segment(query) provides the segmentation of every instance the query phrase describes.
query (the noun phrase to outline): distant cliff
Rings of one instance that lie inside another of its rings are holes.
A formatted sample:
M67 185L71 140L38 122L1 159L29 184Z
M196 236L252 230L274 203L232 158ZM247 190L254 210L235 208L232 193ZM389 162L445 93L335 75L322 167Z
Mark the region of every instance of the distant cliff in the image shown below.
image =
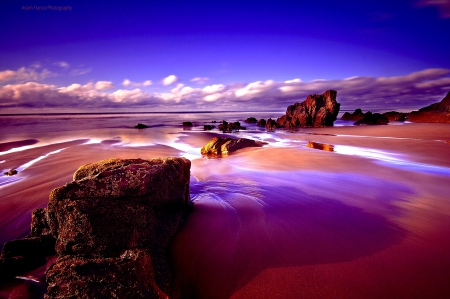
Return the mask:
M431 123L450 123L450 92L448 92L446 96L439 102L425 107L413 112L409 113L407 120L412 122Z

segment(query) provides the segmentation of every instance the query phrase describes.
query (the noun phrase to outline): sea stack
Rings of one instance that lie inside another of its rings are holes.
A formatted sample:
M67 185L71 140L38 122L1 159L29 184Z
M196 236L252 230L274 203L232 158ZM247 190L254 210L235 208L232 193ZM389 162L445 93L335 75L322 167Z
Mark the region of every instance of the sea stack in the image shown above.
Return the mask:
M277 123L281 126L287 128L310 127L320 127L333 126L339 112L340 105L336 100L337 92L334 90L329 90L320 95L318 94L309 95L305 101L288 106L286 114L279 118L278 117Z

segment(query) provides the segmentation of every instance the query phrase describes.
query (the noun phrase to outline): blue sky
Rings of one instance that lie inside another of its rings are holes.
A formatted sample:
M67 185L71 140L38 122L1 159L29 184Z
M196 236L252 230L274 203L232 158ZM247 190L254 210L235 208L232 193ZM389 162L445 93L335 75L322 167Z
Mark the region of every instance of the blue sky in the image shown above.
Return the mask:
M328 89L336 89L342 109L400 110L405 111L419 108L442 99L450 89L450 1L442 0L372 1L361 1L115 1L108 3L37 1L1 1L0 6L0 108L4 113L27 111L110 111L271 110L284 110L288 104L303 100L309 93L321 93Z

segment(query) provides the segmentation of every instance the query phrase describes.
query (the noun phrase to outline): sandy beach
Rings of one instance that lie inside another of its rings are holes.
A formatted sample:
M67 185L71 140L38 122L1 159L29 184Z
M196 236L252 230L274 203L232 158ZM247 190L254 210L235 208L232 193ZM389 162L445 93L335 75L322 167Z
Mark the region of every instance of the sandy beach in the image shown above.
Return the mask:
M28 235L31 210L46 206L50 190L72 180L72 175L80 165L108 158L153 158L165 156L185 156L192 160L191 179L191 197L195 208L171 244L171 252L177 292L184 298L448 298L450 294L448 279L450 275L450 214L449 190L450 182L450 125L394 123L387 126L368 127L340 126L327 128L303 129L296 132L279 131L270 133L251 128L232 135L270 142L266 147L245 149L220 159L202 158L198 149L214 136L223 134L217 131L185 130L178 125L158 126L141 131L117 127L61 131L46 135L38 130L14 140L14 131L0 142L0 165L2 169L20 168L18 176L2 177L0 188L0 243ZM10 294L13 289L26 289L29 282L21 279L13 286L4 287L0 294ZM308 147L311 143L326 145L326 150Z

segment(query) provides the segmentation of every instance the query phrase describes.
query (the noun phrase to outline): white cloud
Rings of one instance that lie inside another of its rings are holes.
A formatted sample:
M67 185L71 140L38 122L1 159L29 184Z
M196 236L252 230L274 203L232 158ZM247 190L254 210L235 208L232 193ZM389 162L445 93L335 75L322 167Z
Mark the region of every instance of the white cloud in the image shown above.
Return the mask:
M153 84L151 80L147 80L142 82L133 82L128 79L124 79L124 81L122 83L123 86L126 87L132 86L135 87L144 87L151 86Z
M96 81L95 88L97 90L104 90L113 89L114 87L113 83L109 81L98 81L97 83Z
M66 62L64 61L61 61L57 62L53 63L53 64L65 69L67 69L71 66Z
M210 78L206 77L196 77L192 79L189 81L200 85L203 84L204 84L210 80Z
M167 86L172 84L178 81L178 80L177 76L173 75L169 75L168 77L164 78L162 82L164 86Z
M294 79L285 81L283 82L289 84L294 83L298 83L302 82L301 79L298 78Z
M364 110L381 111L394 110L411 111L441 100L450 89L450 69L427 69L402 76L380 77L357 76L345 79L302 82L294 79L283 82L267 81L258 81L247 84L238 83L229 85L219 84L207 86L203 88L193 88L180 83L170 91L165 93L150 93L137 88L132 90L126 89L120 89L110 93L102 92L107 89L113 88L112 82L106 81L90 82L84 85L76 83L61 87L34 82L11 84L0 86L0 107L4 108L13 107L46 107L88 109L92 107L102 108L107 107L114 108L149 107L167 111L205 109L227 110L231 107L240 107L247 110L269 109L284 110L287 106L305 99L308 94L321 93L329 89L338 90L338 100L341 104L341 109L353 110L359 108ZM4 81L17 77L17 73L13 71L1 71L0 76Z
M84 69L74 69L69 73L73 76L78 76L86 74L92 71L92 68L88 68Z
M41 81L50 77L54 77L58 74L52 72L47 69L40 70L40 72L35 69L37 69L36 65L32 65L34 66L28 68L22 67L15 71L7 70L0 72L0 82L4 82L13 81L17 82L36 81Z

